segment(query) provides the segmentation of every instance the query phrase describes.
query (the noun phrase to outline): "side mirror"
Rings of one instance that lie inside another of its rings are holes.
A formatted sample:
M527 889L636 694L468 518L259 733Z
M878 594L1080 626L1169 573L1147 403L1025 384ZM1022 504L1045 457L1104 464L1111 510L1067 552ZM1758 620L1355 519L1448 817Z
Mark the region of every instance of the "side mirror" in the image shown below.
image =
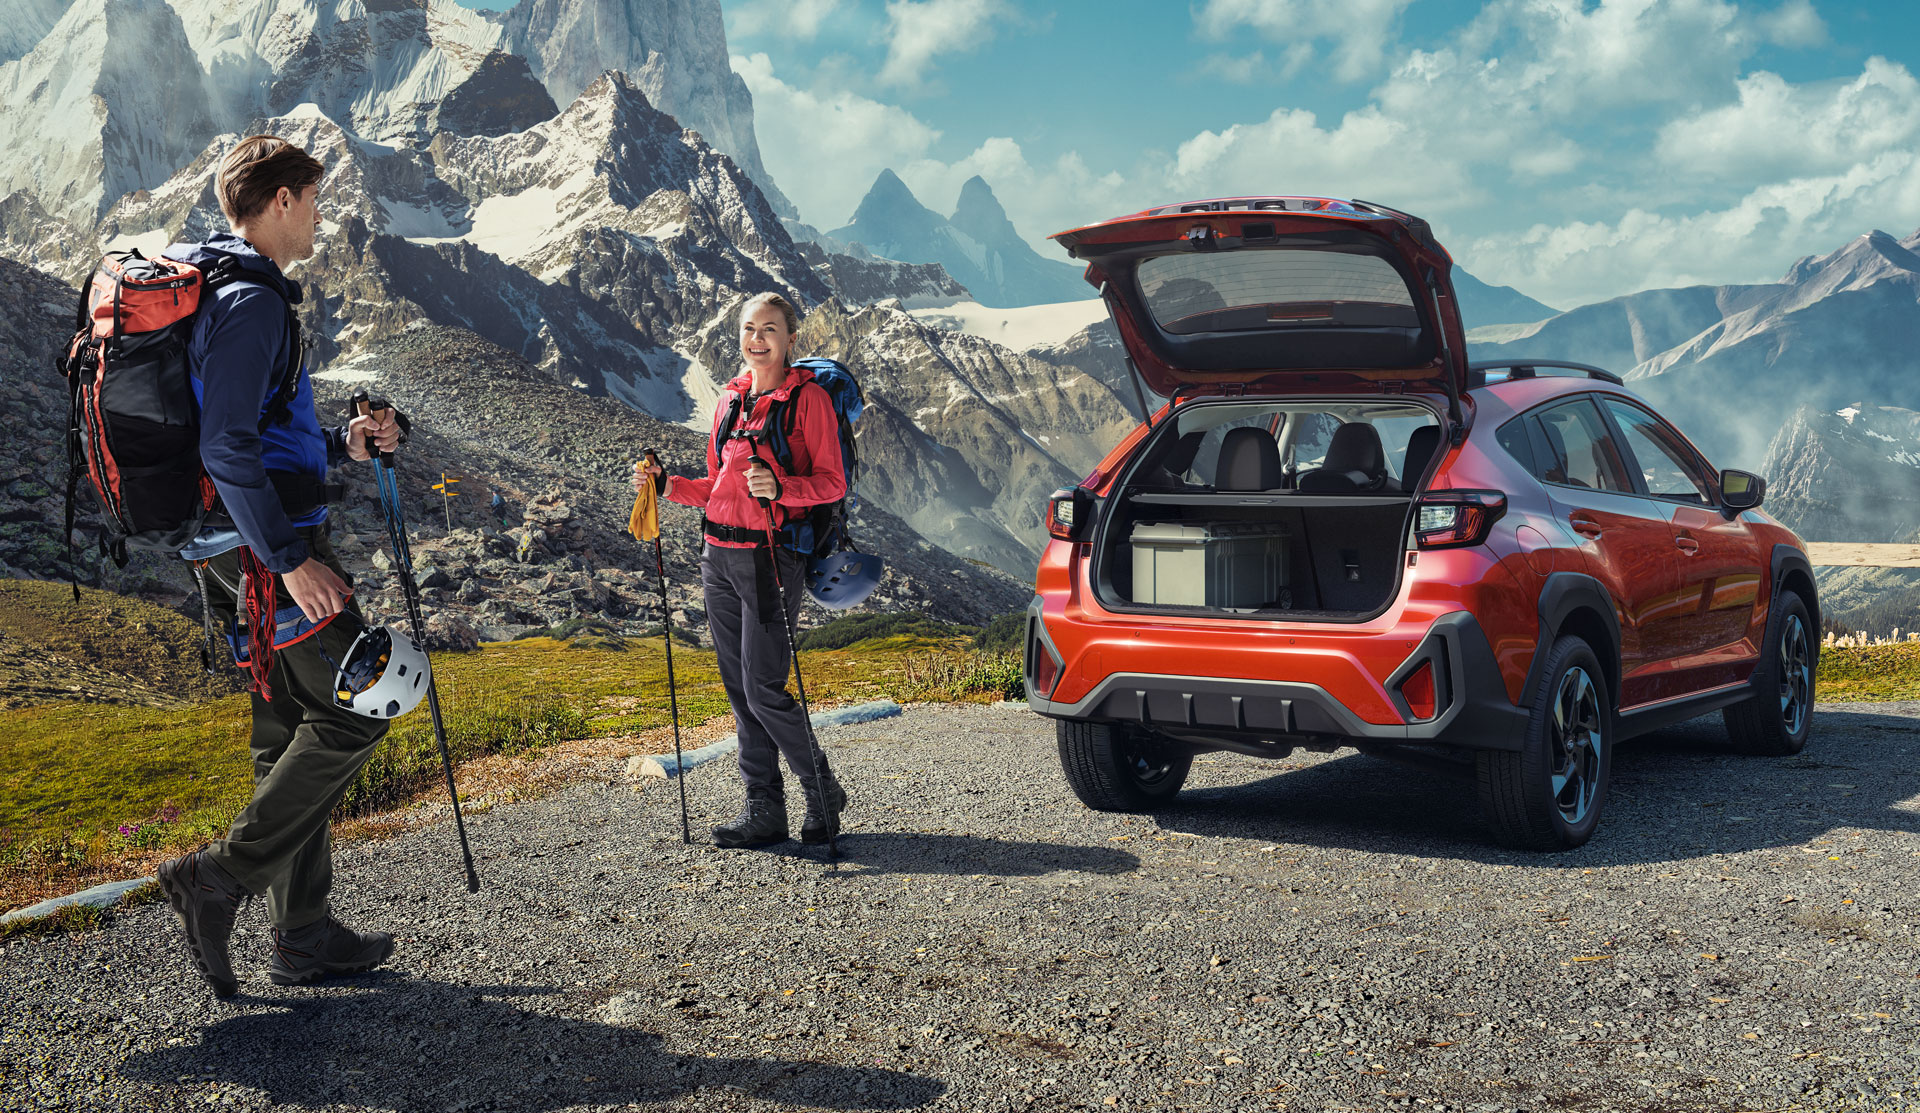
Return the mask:
M1729 469L1721 472L1719 478L1723 506L1730 511L1744 511L1761 506L1765 491L1764 478L1751 472Z

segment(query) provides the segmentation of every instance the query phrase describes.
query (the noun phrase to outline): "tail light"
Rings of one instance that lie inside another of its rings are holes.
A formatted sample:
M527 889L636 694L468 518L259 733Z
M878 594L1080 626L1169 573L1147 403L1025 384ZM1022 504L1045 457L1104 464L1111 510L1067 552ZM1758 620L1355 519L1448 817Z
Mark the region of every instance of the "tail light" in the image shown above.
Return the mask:
M1422 721L1432 719L1435 715L1437 704L1432 660L1423 662L1400 683L1399 690L1414 718Z
M1056 540L1077 541L1085 532L1092 514L1094 498L1091 492L1084 487L1058 489L1050 498L1046 516L1049 535Z
M1503 492L1491 490L1443 490L1425 493L1418 500L1414 530L1417 546L1424 550L1478 544L1485 540L1492 526L1506 512L1507 502Z

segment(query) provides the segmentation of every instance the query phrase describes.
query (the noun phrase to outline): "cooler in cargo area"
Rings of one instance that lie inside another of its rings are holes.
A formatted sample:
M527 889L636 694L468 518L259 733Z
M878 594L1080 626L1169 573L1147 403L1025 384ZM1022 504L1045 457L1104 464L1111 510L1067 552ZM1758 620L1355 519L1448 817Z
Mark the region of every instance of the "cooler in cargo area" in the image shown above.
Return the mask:
M1241 521L1139 523L1129 536L1133 555L1133 599L1135 603L1249 609L1292 607L1288 576L1289 533L1283 524Z

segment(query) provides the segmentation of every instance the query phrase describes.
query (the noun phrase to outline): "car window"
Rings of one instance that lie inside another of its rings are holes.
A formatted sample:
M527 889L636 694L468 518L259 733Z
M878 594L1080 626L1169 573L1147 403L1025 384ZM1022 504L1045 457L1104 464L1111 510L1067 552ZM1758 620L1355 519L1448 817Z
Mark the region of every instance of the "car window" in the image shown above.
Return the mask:
M1502 448L1536 478L1543 478L1535 462L1527 419L1523 418L1510 421L1499 427L1496 433L1496 439Z
M1712 505L1716 502L1713 488L1691 451L1675 431L1645 410L1615 399L1606 399L1603 403L1611 414L1651 496L1696 505Z
M1630 492L1634 490L1609 431L1600 413L1589 400L1583 398L1543 410L1532 418L1541 437L1535 447L1536 462L1541 465L1540 478L1547 482L1566 486L1607 491Z
M1319 250L1248 250L1222 253L1164 255L1143 260L1135 273L1143 297L1156 322L1169 333L1303 327L1419 327L1419 321L1407 282L1389 261L1376 255Z

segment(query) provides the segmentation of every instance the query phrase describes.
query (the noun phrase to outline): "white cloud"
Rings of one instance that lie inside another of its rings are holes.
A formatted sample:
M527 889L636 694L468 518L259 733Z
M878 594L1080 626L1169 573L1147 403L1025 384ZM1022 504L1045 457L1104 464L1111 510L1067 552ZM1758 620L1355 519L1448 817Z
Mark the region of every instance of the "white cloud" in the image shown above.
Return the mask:
M756 133L764 164L807 221L825 230L843 224L880 170L922 158L941 134L904 109L839 89L824 93L796 88L776 77L768 54L732 57L732 67L746 82L756 105Z
M1920 153L1904 150L1886 152L1841 173L1797 178L1760 186L1729 206L1676 217L1634 208L1612 222L1573 221L1556 225L1537 225L1522 233L1483 236L1460 246L1459 256L1476 275L1488 281L1511 285L1550 303L1573 305L1640 289L1693 285L1776 281L1792 261L1806 255L1827 253L1878 224L1896 234L1920 222Z
M1838 172L1890 149L1920 145L1920 83L1903 65L1876 57L1869 59L1859 77L1853 81L1795 85L1768 71L1760 71L1738 81L1738 102L1670 122L1661 129L1655 150L1662 163L1706 178L1738 180Z
M1296 50L1318 40L1332 40L1335 74L1345 81L1360 80L1382 69L1386 48L1400 14L1413 0L1208 0L1195 17L1201 35L1220 41L1242 27L1250 27L1277 42L1295 44Z
M840 7L841 0L747 0L727 10L729 34L736 37L748 37L763 34L774 34L808 42L817 36L823 22Z
M1778 45L1793 47L1811 47L1825 44L1828 40L1828 29L1809 0L1788 0L1776 10L1760 18L1760 24L1768 40Z
M1004 0L888 0L886 36L888 47L887 57L876 79L882 85L917 87L939 54L972 51L992 37L994 21L1014 14Z

